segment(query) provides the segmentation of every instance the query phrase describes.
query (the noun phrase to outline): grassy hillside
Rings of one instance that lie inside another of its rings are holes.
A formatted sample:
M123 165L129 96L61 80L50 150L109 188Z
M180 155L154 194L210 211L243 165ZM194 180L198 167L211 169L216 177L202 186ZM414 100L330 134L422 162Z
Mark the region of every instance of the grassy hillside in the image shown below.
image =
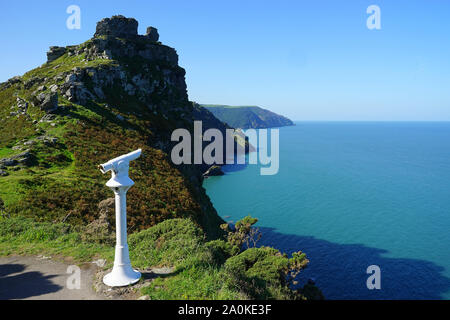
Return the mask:
M113 194L104 184L108 178L97 169L97 165L119 155L139 148L143 148L143 156L132 164L130 174L136 185L128 192L129 232L145 229L169 218L191 218L204 227L211 239L220 235L218 226L222 221L218 216L201 186L201 171L194 167L184 171L172 164L169 157L171 132L178 127L192 128L194 107L187 99L183 71L172 57L174 50L158 43L148 43L142 38L125 39L100 37L92 39L78 46L72 46L62 56L35 69L0 85L0 168L5 176L0 176L0 196L9 214L30 217L38 221L60 222L64 221L72 224L85 225L98 218L97 204ZM56 110L47 110L37 99L38 95L58 97ZM154 53L152 58L135 57L131 59L128 52L133 48L139 50L146 47ZM26 161L9 164L7 160L24 152L28 153ZM96 53L99 48L117 52L113 57L105 57Z
M244 129L253 128L257 129L262 128L266 128L288 126L294 125L292 121L285 117L274 113L268 110L255 106L237 106L219 105L203 104L202 106L213 113L218 119L234 128L240 128Z

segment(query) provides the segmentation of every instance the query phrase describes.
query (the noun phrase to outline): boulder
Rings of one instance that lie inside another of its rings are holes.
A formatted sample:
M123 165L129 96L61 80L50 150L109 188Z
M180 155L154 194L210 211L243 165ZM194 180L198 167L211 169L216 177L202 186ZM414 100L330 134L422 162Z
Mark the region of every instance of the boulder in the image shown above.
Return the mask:
M159 40L159 36L157 28L152 27L148 27L146 32L146 36L148 39L149 40L153 42L157 42Z
M27 90L31 88L31 87L37 83L39 83L43 80L41 78L37 77L33 77L27 81L24 82L24 86Z
M14 166L18 164L28 165L32 162L33 156L30 150L28 149L16 155L9 157L11 158L6 158L0 159L0 166L10 166L8 167Z
M0 159L0 166L15 166L17 163L18 162L14 159L8 158L3 158L5 159Z
M121 15L117 15L110 18L105 18L97 23L96 31L93 37L106 36L110 36L124 38L131 38L137 36L138 22L133 18L127 18Z
M58 85L55 84L50 87L50 91L53 93L57 92L58 88Z
M38 107L42 110L47 112L51 112L55 111L58 107L58 95L55 91L51 93L41 93L34 97L33 100L33 104Z
M36 139L43 142L45 145L50 146L55 146L58 141L58 139L54 137L42 135L42 136L37 137Z
M222 171L221 166L215 165L213 165L202 175L206 177L213 176L220 176L224 175L224 172Z

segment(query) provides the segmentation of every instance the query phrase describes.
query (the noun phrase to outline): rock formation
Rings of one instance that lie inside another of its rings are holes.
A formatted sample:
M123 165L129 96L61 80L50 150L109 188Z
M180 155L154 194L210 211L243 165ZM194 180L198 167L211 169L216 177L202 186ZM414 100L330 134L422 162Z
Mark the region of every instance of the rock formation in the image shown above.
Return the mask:
M117 15L110 18L105 18L97 23L96 31L93 37L106 36L120 37L127 38L137 36L138 22L133 18L127 18L121 15Z
M51 62L55 60L60 57L66 53L66 48L64 47L55 46L51 46L48 52L47 53L47 62Z
M221 168L221 167L217 165L214 165L210 167L204 174L205 177L214 176L220 176L224 175L224 173Z
M148 27L147 29L146 36L149 40L153 42L157 42L159 40L159 36L158 31L156 28L152 27Z

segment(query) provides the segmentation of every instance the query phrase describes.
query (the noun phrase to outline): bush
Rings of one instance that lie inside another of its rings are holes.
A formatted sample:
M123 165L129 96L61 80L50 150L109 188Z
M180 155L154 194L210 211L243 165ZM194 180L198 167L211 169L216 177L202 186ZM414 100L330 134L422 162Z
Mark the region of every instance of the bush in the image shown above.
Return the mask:
M130 257L136 265L145 267L152 266L180 266L186 263L187 260L198 259L212 262L212 255L205 245L205 239L203 231L189 219L173 219L166 220L146 230L131 235L129 239Z
M295 294L289 287L288 275L292 272L297 272L306 267L308 261L303 253L297 253L290 259L285 255L281 254L278 250L268 247L261 247L259 248L251 248L244 251L238 255L228 259L225 264L225 268L229 275L229 285L239 287L243 289L251 296L257 299L289 299L298 298Z
M219 227L227 233L227 242L231 247L231 255L235 255L242 251L244 244L246 248L255 247L257 243L261 238L261 234L258 228L254 228L253 225L259 220L250 216L247 216L235 223L234 228L231 228L229 224L223 224Z
M223 240L212 240L214 241L207 242L206 245L211 251L214 260L219 264L223 264L231 256L236 254L235 251L236 247L231 246L230 243Z

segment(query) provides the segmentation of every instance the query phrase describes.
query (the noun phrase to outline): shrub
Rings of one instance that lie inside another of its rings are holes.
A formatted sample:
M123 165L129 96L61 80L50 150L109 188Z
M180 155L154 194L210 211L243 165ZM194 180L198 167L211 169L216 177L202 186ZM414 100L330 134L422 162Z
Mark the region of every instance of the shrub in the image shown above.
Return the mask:
M227 241L231 247L231 255L238 254L242 249L245 244L246 248L255 247L257 243L261 237L261 233L259 232L259 228L254 228L253 225L259 220L250 216L247 216L235 223L234 228L231 228L229 224L223 224L219 227L227 233Z
M268 247L262 247L258 248L251 248L244 251L238 255L228 259L225 264L225 268L229 275L230 280L229 285L241 288L251 296L257 299L289 299L298 298L289 287L289 283L287 277L290 272L300 271L301 269L305 268L308 262L305 255L299 252L289 259L286 255L281 254L278 250Z
M196 259L212 263L212 255L205 245L204 238L204 234L200 228L189 219L170 219L162 222L146 230L131 235L129 239L130 255L131 258L137 266L183 266L189 261Z

